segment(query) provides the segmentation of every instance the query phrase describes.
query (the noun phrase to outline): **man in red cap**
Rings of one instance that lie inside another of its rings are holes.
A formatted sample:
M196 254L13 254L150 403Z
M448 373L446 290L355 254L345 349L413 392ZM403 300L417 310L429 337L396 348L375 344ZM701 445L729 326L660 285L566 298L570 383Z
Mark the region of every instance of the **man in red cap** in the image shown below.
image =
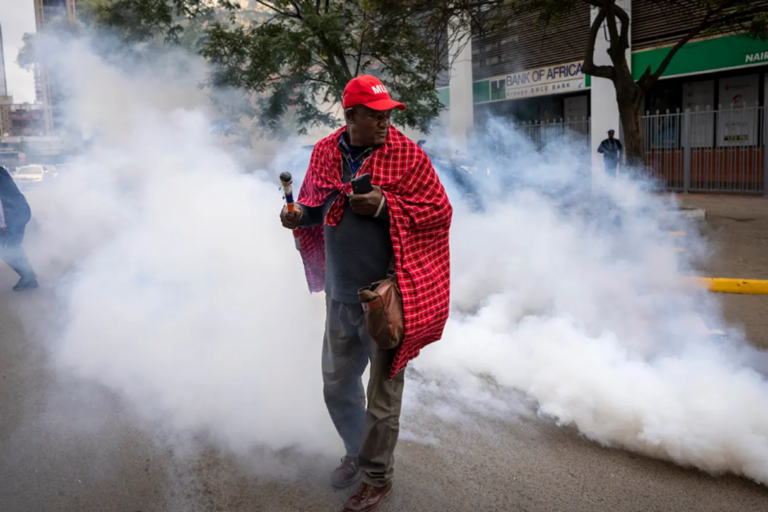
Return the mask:
M326 291L327 316L322 355L325 402L333 422L345 445L346 455L331 476L331 485L343 489L363 480L357 491L343 507L346 512L375 511L392 491L393 455L398 436L405 366L426 345L440 338L448 316L450 275L448 236L453 209L426 153L389 123L392 109L405 110L406 106L391 99L384 85L375 77L363 75L352 80L344 90L343 101L346 126L316 144L293 214L285 209L280 213L283 227L299 230L302 257L310 291ZM386 277L393 259L403 302L405 337L396 349L383 350L374 342L368 332L358 290ZM369 173L374 190L365 194L352 194L351 179ZM370 359L371 367L366 400L362 375Z

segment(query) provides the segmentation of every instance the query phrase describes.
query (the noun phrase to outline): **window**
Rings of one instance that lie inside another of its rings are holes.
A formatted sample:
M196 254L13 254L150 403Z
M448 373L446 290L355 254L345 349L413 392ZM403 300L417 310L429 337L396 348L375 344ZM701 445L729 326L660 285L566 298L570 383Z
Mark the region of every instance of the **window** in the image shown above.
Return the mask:
M518 43L519 41L519 36L517 35L509 35L501 40L500 45L506 45L512 43Z
M505 79L491 81L491 100L497 100L506 99L505 89L506 83Z

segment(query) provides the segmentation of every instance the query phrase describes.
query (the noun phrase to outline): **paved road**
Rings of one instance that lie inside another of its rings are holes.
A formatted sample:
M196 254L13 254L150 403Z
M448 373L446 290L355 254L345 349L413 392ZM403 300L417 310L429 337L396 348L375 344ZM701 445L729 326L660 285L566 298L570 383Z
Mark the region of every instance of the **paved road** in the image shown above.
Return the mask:
M282 512L339 510L348 493L329 490L325 476L336 460L309 458L291 454L281 455L295 471L290 479L270 479L247 468L249 458L235 459L210 447L195 453L180 452L178 446L138 428L129 421L130 407L107 390L64 377L50 368L47 351L40 340L58 308L53 291L45 288L24 295L11 292L16 276L0 263L0 512L189 512ZM763 511L768 509L768 488L734 476L717 477L591 443L573 431L530 416L511 422L478 418L469 424L450 425L430 420L440 442L432 445L402 440L397 451L396 490L385 511L604 511ZM706 198L696 200L712 213L707 236L721 250L710 271L725 275L750 270L764 274L744 277L765 277L766 268L754 266L763 238L754 239L756 226L768 217L768 201ZM739 297L725 300L729 321L745 323L748 333L759 330L755 298Z
M753 279L768 279L768 197L747 197L743 196L680 194L680 200L687 206L702 208L707 211L707 220L702 226L702 234L711 253L709 259L701 264L701 274L713 277L727 277ZM731 294L720 296L726 320L733 326L741 326L752 344L768 349L768 317L765 313L768 309L768 296L751 296Z
M51 291L43 289L22 295L10 292L14 277L5 266L0 269L0 510L4 512L56 512L252 511L281 512L339 510L347 494L328 489L325 472L335 461L287 457L298 469L292 480L275 481L256 476L231 457L211 449L193 456L184 456L167 444L127 423L128 407L107 391L60 377L48 367L47 354L37 340L45 325L39 320L56 305ZM473 426L434 424L441 441L436 446L403 441L398 447L397 489L384 511L600 511L764 511L768 502L768 488L733 476L719 478L616 450L603 448L578 436L573 430L528 417L513 423L479 418Z

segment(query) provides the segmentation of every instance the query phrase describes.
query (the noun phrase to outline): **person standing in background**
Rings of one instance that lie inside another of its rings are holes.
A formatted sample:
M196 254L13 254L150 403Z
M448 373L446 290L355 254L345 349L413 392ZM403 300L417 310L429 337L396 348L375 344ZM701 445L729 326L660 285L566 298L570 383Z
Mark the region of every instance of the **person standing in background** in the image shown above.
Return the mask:
M617 174L618 166L621 160L623 153L623 146L619 139L614 138L615 131L612 129L608 131L608 138L602 141L597 151L602 154L603 154L606 173L608 176L616 178Z
M0 256L20 277L20 281L13 287L15 291L37 288L38 284L37 277L30 264L22 247L26 226L31 219L31 210L25 197L18 188L12 177L4 167L0 166Z

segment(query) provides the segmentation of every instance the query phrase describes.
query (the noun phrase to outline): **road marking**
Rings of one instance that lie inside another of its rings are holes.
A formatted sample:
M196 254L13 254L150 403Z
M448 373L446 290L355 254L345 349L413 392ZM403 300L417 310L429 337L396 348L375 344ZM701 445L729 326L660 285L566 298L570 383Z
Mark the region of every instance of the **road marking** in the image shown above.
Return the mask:
M713 292L724 293L747 294L768 295L768 280L741 279L725 278L689 277L687 280L700 287L705 288Z

